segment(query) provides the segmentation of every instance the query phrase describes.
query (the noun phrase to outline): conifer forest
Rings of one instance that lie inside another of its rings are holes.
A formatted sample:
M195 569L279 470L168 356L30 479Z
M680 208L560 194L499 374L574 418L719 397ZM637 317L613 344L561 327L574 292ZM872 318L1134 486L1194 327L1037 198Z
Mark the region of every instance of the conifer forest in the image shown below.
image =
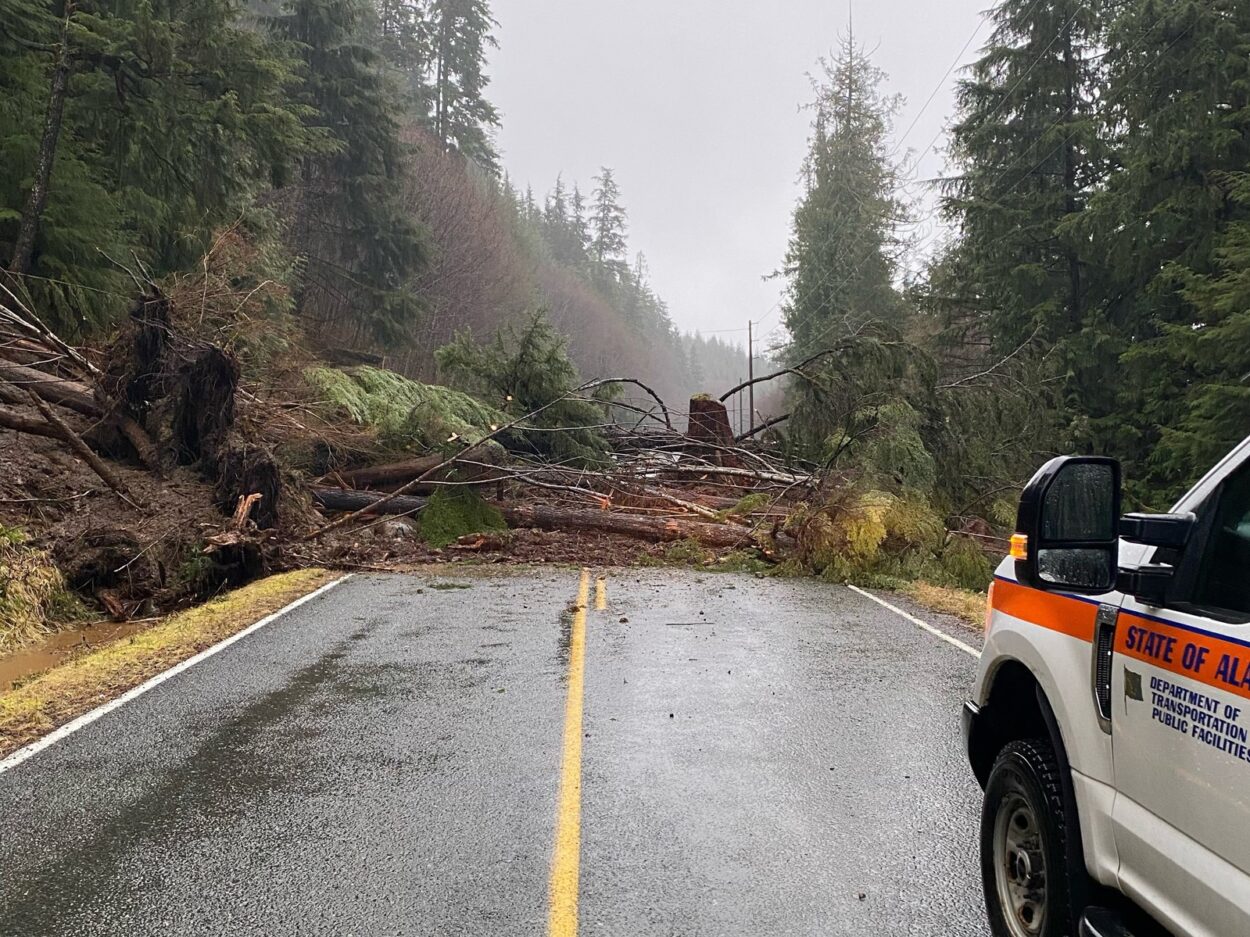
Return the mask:
M946 170L937 179L915 179L915 151L898 145L900 102L874 48L850 29L830 38L828 58L793 65L811 73L810 124L802 165L775 167L799 182L788 242L773 246L783 284L779 337L755 347L752 361L741 338L689 330L653 282L643 245L631 235L630 193L614 171L612 153L586 178L520 179L510 173L489 59L502 39L489 0L0 0L0 527L20 551L53 557L69 587L114 616L162 589L182 600L259 571L332 558L368 563L340 538L397 505L492 527L583 529L627 534L651 512L681 513L687 531L639 527L647 540L726 546L702 526L749 530L754 563L795 564L839 578L921 577L981 588L1012 524L1014 501L1028 475L1051 455L1076 452L1117 456L1132 508L1163 510L1250 429L1250 6L1240 0L998 0L971 63L956 74L954 111L936 145ZM109 522L129 532L83 553L94 506L110 511L161 511L183 475L217 514L145 576L160 583L134 593L99 571L117 558L155 556L134 517ZM635 510L614 529L585 505ZM935 222L942 233L921 245L917 224ZM516 490L565 505L518 502ZM285 546L256 532L283 529Z

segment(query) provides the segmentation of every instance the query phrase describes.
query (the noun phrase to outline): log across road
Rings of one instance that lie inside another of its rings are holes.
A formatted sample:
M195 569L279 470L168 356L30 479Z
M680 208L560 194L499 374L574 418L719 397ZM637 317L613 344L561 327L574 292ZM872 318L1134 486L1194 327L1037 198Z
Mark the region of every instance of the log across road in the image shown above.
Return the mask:
M957 937L987 934L975 860L979 794L961 753L957 716L975 664L967 652L849 588L669 570L593 572L517 570L434 579L402 576L353 577L0 774L0 935L561 935L905 935Z

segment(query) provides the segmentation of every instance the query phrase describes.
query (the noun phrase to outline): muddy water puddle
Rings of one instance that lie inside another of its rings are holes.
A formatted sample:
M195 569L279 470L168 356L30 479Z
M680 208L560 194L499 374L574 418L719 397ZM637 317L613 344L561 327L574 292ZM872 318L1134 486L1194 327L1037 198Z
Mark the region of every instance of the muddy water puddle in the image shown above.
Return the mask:
M32 677L76 657L85 652L145 630L153 625L152 621L134 621L122 623L97 623L52 634L37 643L0 656L0 692L5 692L28 681Z

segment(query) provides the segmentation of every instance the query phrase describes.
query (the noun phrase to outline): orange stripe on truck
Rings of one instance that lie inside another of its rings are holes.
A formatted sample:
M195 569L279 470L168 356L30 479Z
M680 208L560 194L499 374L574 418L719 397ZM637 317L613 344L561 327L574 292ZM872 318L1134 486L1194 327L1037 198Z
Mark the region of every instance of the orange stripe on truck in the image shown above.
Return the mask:
M993 609L1008 615L1087 642L1092 642L1094 638L1097 609L1097 605L1064 595L1042 592L1005 579L995 579L990 599Z
M1218 636L1128 612L1122 612L1116 631L1116 652L1187 678L1250 699L1250 649L1245 644L1224 639Z
M1237 641L1187 626L1121 610L1116 626L1115 653L1155 666L1179 676L1250 699L1250 642ZM1098 604L1069 596L1042 592L999 577L991 587L990 604L994 610L1024 621L1088 642L1094 639Z

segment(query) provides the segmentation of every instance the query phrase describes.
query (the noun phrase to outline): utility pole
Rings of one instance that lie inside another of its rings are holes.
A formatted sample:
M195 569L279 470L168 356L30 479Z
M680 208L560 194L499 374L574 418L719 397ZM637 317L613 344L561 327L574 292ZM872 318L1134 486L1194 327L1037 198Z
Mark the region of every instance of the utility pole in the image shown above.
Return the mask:
M748 324L748 380L753 381L754 374L753 367L753 324L749 319ZM752 383L748 386L749 402L749 431L753 431L755 427L754 420L755 416L754 393L754 384Z
M740 391L735 395L736 415L736 420L738 432L741 435L743 424L743 416L742 412L743 406L743 401L742 392ZM739 384L743 380L739 378Z

